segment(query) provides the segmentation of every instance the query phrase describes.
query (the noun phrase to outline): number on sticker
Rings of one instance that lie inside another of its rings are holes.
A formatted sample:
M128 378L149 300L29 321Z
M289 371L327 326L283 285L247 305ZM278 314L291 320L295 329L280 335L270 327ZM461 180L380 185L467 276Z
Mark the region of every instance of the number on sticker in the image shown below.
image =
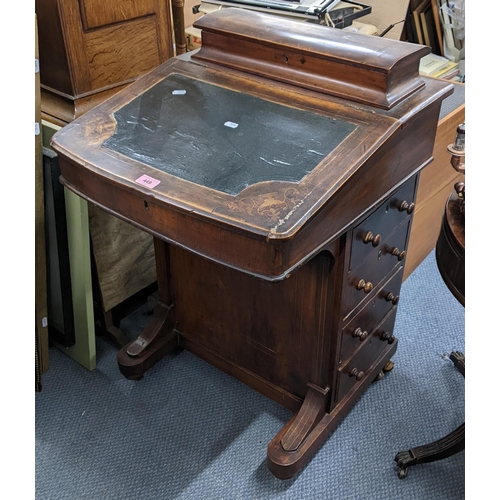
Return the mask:
M142 176L136 179L135 182L149 188L153 188L157 186L160 182L159 180L153 178L146 175L142 175Z

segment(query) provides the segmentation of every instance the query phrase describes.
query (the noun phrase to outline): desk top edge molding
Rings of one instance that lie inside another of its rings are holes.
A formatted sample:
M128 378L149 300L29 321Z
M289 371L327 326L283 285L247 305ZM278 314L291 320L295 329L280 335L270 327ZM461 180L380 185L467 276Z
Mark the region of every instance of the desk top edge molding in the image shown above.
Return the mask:
M286 190L291 184L300 190L305 187L320 170L327 172L329 182L319 196L318 189L314 199L310 198L294 211L292 216L287 217L286 222L278 227L265 217L249 221L239 220L236 213L224 214L214 212L213 206L209 203L195 205L192 198L183 199L173 194L176 187L181 187L180 191L185 191L186 182L136 161L137 168L163 181L156 190L138 187L135 182L135 171L127 177L120 172L120 166L131 162L130 158L123 159L116 155L111 159L118 168L116 175L112 175L97 165L87 153L92 149L94 156L102 154L102 143L115 132L116 122L113 116L116 111L137 97L139 89L151 88L172 74L185 74L197 79L221 86L228 85L228 78L221 77L223 71L232 77L239 72L232 70L222 70L214 65L208 68L195 64L185 56L172 59L128 87L130 93L120 92L65 127L63 131L57 135L55 148L76 163L80 163L85 155L86 167L94 172L102 180L121 182L126 189L140 189L145 196L179 211L209 218L219 225L229 225L251 231L256 237L268 240L284 240L293 238L310 219L348 182L362 169L372 150L378 149L411 120L417 109L428 106L452 92L452 87L435 80L427 80L425 87L392 110L378 110L377 129L371 124L367 125L373 113L373 108L365 105L347 106L342 99L331 96L318 97L317 93L284 84L288 91L295 91L297 96L305 96L308 106L301 109L315 112L328 111L333 115L342 116L359 125L359 129L355 131L335 149L312 172L296 183L276 181L268 188ZM190 189L201 199L214 196L229 204L251 196L253 191L261 188L262 182L246 188L236 195L230 195L198 185L191 185ZM267 88L264 95L260 89L260 97L278 103L281 95L272 88ZM92 136L92 143L83 147L74 143L75 133L83 140ZM336 163L343 163L343 168L331 169L332 158L338 157L341 151L344 155L342 159L336 158ZM252 75L246 75L246 80L260 84L266 80ZM346 150L347 140L355 141L357 149ZM169 192L160 190L166 186L172 186ZM73 138L69 143L65 139L66 133ZM420 163L420 168L426 165L428 157ZM291 106L300 107L297 100ZM81 123L87 124L82 129ZM388 193L382 192L379 197Z

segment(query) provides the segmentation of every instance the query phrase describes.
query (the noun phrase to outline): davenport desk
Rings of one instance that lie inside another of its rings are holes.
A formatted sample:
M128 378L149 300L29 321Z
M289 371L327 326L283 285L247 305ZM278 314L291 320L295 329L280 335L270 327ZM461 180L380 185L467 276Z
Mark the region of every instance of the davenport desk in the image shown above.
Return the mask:
M268 445L268 468L279 478L289 478L305 465L371 383L382 376L398 346L393 331L419 173L431 160L441 101L452 93L452 85L418 76L419 59L430 51L428 47L354 34L241 9L227 9L203 17L195 23L202 31L202 49L173 58L56 133L51 142L59 157L63 184L83 198L154 235L159 297L154 315L140 336L118 352L118 366L125 378L140 379L149 368L177 347L185 348L293 411L292 418Z

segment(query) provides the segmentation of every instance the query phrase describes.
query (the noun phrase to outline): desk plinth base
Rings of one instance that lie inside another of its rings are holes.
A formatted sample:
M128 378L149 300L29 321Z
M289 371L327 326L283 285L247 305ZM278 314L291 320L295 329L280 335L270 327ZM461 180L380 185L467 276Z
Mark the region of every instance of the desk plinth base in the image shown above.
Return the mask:
M140 380L147 370L176 348L184 348L292 411L293 416L268 445L268 468L278 478L287 479L299 472L313 456L372 382L378 379L398 347L396 340L375 355L364 371L365 376L353 385L351 390L339 397L337 389L338 346L341 320L335 307L335 272L342 272L333 265L333 254L326 252L318 255L282 282L269 282L207 260L173 246L166 251L156 243L159 254L164 256L163 265L158 265L161 298L150 321L138 338L120 350L117 358L121 373L129 379Z
M298 410L269 443L267 450L267 465L270 472L279 479L289 479L302 470L329 437L372 382L377 379L396 351L397 341L377 360L370 371L370 376L339 404L330 412L325 412L325 392L309 383L306 397ZM175 330L168 333L160 334L156 340L145 350L142 356L132 357L127 354L127 349L132 343L121 349L118 355L118 362L121 373L127 378L133 380L138 380L142 378L145 372L166 355L178 347L177 339L180 334ZM227 362L221 359L217 362L211 353L205 357L202 353L201 358L210 359L213 365L222 369L227 368ZM239 370L233 364L232 369L224 369L238 379L248 381L248 373L241 373L240 377L235 371ZM157 324L158 318L154 318L150 321ZM255 384L249 383L250 386L258 386L258 380ZM200 354L196 349L190 349ZM179 337L183 346L182 337ZM188 342L185 346L191 347Z

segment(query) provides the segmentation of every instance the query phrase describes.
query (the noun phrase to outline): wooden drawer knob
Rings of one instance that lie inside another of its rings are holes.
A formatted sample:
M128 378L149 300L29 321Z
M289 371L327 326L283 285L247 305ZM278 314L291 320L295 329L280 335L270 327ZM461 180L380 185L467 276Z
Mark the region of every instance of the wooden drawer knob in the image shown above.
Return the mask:
M390 292L385 295L385 300L389 302L392 302L394 306L395 305L397 304L399 300L399 296L397 295L395 295L391 292Z
M458 181L460 182L455 183L454 188L456 193L459 198L461 198L465 199L465 183L462 181Z
M406 254L404 250L401 250L401 251L396 247L394 247L390 252L390 254L397 257L398 261L402 261L405 257Z
M380 339L383 341L387 341L389 345L390 344L394 343L395 339L394 335L391 333L387 332L383 332L380 337Z
M364 376L364 372L362 371L358 371L358 369L357 368L353 368L349 373L350 378L351 377L355 377L357 381L360 381Z
M370 293L373 288L373 284L370 282L366 282L362 279L361 279L357 282L356 287L357 290L362 290L366 293Z
M366 331L361 331L363 330L359 327L352 332L352 336L355 338L359 338L360 341L362 341L366 339L368 335L368 332Z
M415 203L410 203L409 205L407 201L402 201L399 206L398 209L401 213L402 212L406 211L409 215L413 213L415 208Z
M370 231L368 231L365 235L363 239L364 244L372 243L372 246L375 247L379 245L381 241L381 235L379 234L375 235Z

